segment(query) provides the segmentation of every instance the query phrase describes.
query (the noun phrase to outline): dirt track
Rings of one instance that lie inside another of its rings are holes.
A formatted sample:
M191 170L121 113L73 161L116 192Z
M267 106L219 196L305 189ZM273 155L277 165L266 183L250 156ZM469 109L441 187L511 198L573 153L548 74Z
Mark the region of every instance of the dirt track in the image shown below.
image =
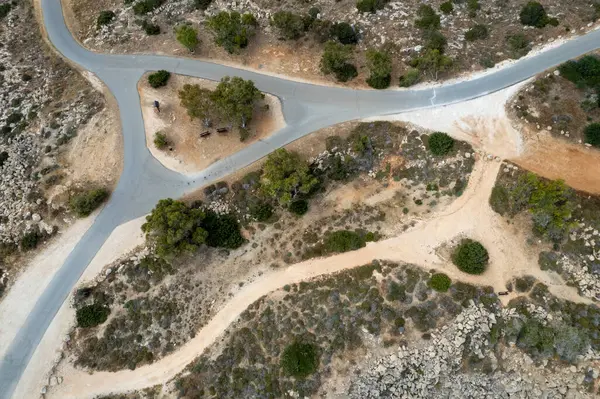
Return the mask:
M536 252L525 246L525 239L508 227L505 222L489 208L488 199L501 163L480 161L476 165L466 192L446 210L411 230L394 238L370 244L363 249L326 258L314 259L266 274L245 287L223 307L209 323L190 341L174 353L153 364L136 369L111 373L103 372L88 374L64 362L60 373L64 378L63 384L50 391L48 398L89 398L99 395L138 389L164 383L176 375L221 336L224 332L250 304L262 296L287 284L295 283L321 275L339 271L368 263L376 258L413 263L427 270L434 268L445 272L454 279L484 285L491 285L496 290L505 290L505 282L513 276L532 274L548 285L554 294L573 301L583 301L572 288L564 286L564 282L552 278L538 268ZM463 235L468 236L481 241L489 249L491 262L488 271L480 277L464 274L438 255L439 246Z

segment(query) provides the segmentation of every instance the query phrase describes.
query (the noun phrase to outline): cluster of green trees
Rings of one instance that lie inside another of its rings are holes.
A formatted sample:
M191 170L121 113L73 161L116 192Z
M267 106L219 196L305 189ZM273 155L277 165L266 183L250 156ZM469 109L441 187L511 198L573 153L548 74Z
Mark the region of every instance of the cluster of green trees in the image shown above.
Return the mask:
M241 233L239 224L233 215L219 215L212 211L189 206L182 202L171 199L160 200L147 219L141 227L148 240L154 243L156 254L162 258L169 259L186 252L194 252L203 244L215 247L234 249L242 245L245 241Z
M194 85L186 84L179 92L179 96L182 106L186 108L188 114L192 119L197 118L203 120L208 127L213 119L224 119L233 124L241 128L241 132L244 131L252 119L254 107L258 101L264 98L264 95L256 88L251 80L245 80L239 77L223 77L214 91L202 88L198 85Z

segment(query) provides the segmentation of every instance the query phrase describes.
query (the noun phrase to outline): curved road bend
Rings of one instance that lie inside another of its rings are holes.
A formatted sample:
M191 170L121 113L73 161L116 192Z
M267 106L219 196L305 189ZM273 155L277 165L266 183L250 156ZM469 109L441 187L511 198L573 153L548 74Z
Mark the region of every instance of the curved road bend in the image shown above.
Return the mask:
M86 233L75 247L42 294L12 342L0 364L0 399L10 398L33 353L59 308L91 260L114 228L120 224L148 213L159 199L167 197L178 197L209 182L215 181L238 169L253 163L274 150L318 129L344 121L454 103L482 96L515 84L560 63L600 47L600 31L594 31L535 56L521 60L508 67L479 78L433 89L394 91L357 90L308 84L197 60L151 55L112 55L93 53L81 47L73 38L64 22L60 0L41 0L45 26L50 40L59 52L76 64L96 74L109 88L117 100L120 110L124 140L124 168L116 188L109 202ZM139 97L137 91L137 82L144 72L158 69L217 81L227 75L251 79L261 91L275 95L280 98L287 126L266 139L253 144L191 177L184 176L163 167L147 150Z

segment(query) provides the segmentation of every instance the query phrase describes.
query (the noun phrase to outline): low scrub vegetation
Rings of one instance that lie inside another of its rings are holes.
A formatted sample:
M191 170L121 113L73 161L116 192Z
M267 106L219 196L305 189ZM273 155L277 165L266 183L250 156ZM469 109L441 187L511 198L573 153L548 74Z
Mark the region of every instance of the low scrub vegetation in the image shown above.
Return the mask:
M194 52L199 42L197 30L190 25L184 24L176 28L176 39L186 48L191 52Z
M366 237L366 235L359 232L344 230L340 230L327 234L324 240L324 244L325 250L329 253L337 253L351 251L359 249L365 246L368 238L373 239L371 233L370 237Z
M98 304L90 304L82 307L76 310L76 319L78 327L83 328L87 328L94 327L103 323L107 320L110 310L108 307Z
M155 147L160 150L163 150L168 147L170 143L167 137L164 133L159 131L155 133L153 142L154 142Z
M109 196L109 192L103 188L89 190L75 195L71 199L69 203L71 211L75 213L79 217L85 217L89 215L103 203Z
M319 349L315 344L309 343L294 342L285 348L281 356L281 365L286 374L298 378L304 378L314 373L317 369L319 365Z
M463 239L455 249L452 255L452 262L462 271L469 274L482 274L486 269L489 258L488 252L482 244L476 241L469 239Z

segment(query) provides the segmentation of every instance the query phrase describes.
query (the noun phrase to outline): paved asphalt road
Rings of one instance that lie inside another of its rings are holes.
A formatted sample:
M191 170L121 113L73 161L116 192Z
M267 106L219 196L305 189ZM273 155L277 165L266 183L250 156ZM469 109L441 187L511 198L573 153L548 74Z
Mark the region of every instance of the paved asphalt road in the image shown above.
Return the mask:
M51 42L66 58L97 75L109 88L117 99L120 110L124 140L124 168L118 184L109 202L71 253L42 294L11 344L0 364L0 399L10 398L33 353L58 310L93 257L116 226L127 221L148 213L160 198L178 197L209 182L215 181L265 156L274 150L320 128L344 121L454 103L478 97L504 88L526 79L546 69L600 47L600 31L595 31L538 55L521 60L511 66L477 79L425 90L381 91L344 89L307 84L197 60L148 55L109 55L93 53L82 48L73 38L64 23L60 0L42 0L42 8L46 29ZM230 75L253 80L260 90L276 95L281 100L287 126L270 137L254 144L235 154L214 164L194 177L187 177L165 168L151 156L146 146L142 115L136 84L145 71L158 69L214 80Z

